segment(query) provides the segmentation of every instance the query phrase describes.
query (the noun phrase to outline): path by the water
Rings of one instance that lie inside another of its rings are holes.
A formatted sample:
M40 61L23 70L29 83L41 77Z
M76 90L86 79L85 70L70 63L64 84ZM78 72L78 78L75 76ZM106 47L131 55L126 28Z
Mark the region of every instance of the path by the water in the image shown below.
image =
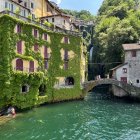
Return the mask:
M132 103L114 99L110 99L105 93L104 95L92 93L87 96L84 101L78 101L49 105L31 110L1 126L0 127L0 139L3 140L140 140L140 103Z

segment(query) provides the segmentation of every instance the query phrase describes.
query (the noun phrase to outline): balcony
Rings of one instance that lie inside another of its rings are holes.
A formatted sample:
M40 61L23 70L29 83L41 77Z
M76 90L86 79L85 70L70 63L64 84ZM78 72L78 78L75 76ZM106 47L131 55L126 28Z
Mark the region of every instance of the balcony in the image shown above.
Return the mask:
M67 34L75 36L80 36L81 38L82 34L82 33L77 32L69 30L61 29L53 29L49 27L42 23L38 22L35 21L35 20L27 18L23 16L17 14L10 11L2 11L1 13L0 11L0 16L7 14L8 15L12 17L14 17L26 22L36 25L37 25L44 29L58 33Z

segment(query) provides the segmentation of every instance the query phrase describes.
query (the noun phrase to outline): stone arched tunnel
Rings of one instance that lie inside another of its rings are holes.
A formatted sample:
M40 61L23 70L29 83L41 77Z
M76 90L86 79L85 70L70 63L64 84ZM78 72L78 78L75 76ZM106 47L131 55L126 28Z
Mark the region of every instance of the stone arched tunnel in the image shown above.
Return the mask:
M109 84L113 86L114 88L112 89L115 89L114 94L116 96L120 97L125 96L129 96L133 97L140 98L140 88L134 86L126 83L124 83L120 81L118 81L114 79L98 79L100 80L88 81L83 83L83 92L86 93L87 93L95 87L101 85L107 85Z

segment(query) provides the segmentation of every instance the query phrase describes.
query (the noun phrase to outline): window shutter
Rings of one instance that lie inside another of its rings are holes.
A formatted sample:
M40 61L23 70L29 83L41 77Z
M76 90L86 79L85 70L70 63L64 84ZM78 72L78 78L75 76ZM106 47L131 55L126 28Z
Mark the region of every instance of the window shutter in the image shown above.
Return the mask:
M68 44L68 37L64 37L64 43Z
M64 62L64 70L68 70L68 62Z
M46 59L44 62L44 68L47 69L48 69L48 61Z
M34 61L30 61L29 66L29 72L34 72Z
M34 46L34 51L36 51L37 53L38 49L38 45L36 43Z
M67 60L68 60L68 50L65 49L64 52L64 59Z
M34 29L34 37L36 37L37 39L38 35L38 30L36 29Z
M17 33L21 33L21 27L18 23L17 28Z
M24 71L23 70L23 63L22 59L17 59L16 62L16 70Z
M20 42L17 42L17 53L22 54L22 41L18 41Z
M47 40L47 34L44 34L44 40Z
M48 49L45 45L44 48L44 58L48 58Z

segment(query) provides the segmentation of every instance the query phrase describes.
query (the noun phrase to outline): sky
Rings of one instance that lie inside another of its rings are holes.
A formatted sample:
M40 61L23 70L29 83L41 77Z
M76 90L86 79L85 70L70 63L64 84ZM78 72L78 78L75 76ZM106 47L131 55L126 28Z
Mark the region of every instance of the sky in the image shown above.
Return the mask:
M82 10L86 10L90 11L93 15L96 15L98 11L98 10L100 7L103 1L104 0L50 0L53 1L58 4L59 7L63 9L77 10L78 11Z

